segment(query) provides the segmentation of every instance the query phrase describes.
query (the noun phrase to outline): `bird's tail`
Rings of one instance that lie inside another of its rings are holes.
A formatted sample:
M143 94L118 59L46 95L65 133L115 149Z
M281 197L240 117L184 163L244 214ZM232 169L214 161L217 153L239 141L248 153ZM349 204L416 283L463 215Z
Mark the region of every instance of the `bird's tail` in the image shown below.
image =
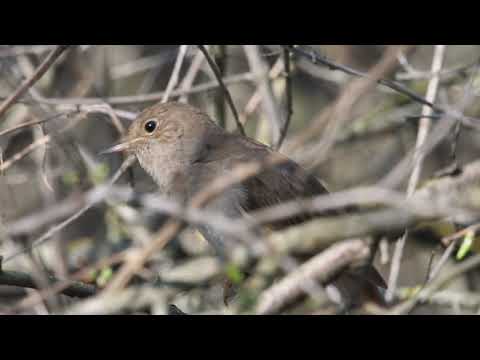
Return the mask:
M327 292L330 296L331 300L349 309L361 306L367 302L372 302L379 306L386 306L384 294L387 286L384 280L377 270L371 265L367 265L360 268L346 270L341 274L327 286Z

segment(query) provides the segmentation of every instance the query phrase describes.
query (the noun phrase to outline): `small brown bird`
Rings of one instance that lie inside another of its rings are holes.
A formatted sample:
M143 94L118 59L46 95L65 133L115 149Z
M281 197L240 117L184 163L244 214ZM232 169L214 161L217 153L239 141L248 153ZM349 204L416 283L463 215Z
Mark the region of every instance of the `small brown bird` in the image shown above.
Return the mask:
M189 105L172 102L155 105L144 110L130 126L126 139L105 152L127 151L134 154L142 167L158 184L160 192L181 201L185 201L204 188L216 178L231 171L237 164L254 161L261 161L274 152L268 147L241 135L229 133L212 121L207 114ZM222 212L226 216L234 218L241 217L253 210L270 206L293 199L310 197L328 192L323 184L315 177L309 174L293 161L286 158L281 164L268 169L241 183L230 188L210 203L208 208ZM199 230L220 255L224 254L229 240L209 226L200 226ZM279 229L305 221L317 214L306 214L270 224L271 229ZM367 279L375 285L384 286L383 280L374 269Z

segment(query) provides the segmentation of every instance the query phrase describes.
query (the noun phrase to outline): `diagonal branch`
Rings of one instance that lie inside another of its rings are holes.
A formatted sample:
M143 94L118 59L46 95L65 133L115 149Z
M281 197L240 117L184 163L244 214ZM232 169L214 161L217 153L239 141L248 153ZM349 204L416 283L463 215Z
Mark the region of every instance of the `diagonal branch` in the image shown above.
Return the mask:
M40 65L32 75L30 78L29 78L13 93L0 105L0 118L4 115L9 108L31 88L50 68L53 64L60 56L64 52L68 49L70 45L59 45L56 49L51 52L48 56Z
M260 297L256 312L263 315L275 313L303 292L302 285L309 280L325 283L332 279L341 270L353 262L364 260L369 256L369 247L361 240L356 239L333 245L333 246L303 264L283 279L264 292Z
M368 77L368 74L351 68L344 65L334 63L310 47L303 46L301 47L289 45L281 45L296 54L307 59L315 65L319 64L327 67L333 71L337 70L358 77ZM382 78L376 80L377 84L383 85L391 89L408 97L414 101L432 108L436 112L441 113L445 112L431 101L430 101L415 93L402 84L398 82Z
M206 49L203 45L198 45L199 50L203 53L217 80L224 93L226 98L234 117L239 133L245 136L245 132L243 126L240 121L239 116L234 104L230 93L225 85L223 81L218 67Z

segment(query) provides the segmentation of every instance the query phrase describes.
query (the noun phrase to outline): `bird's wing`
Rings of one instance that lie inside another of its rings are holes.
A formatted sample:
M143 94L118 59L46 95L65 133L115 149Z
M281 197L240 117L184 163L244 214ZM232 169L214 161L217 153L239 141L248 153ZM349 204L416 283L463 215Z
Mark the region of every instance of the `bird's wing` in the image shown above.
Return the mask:
M272 168L267 169L242 183L246 188L246 200L242 205L246 213L255 210L276 205L283 202L295 199L306 198L328 193L324 185L314 176L310 174L294 161L286 158L284 162ZM262 161L274 152L269 147L248 138L218 132L217 134L209 134L209 140L204 149L199 155L197 161L203 163L209 163L223 161L227 168L232 168L238 164L257 160ZM304 222L321 214L317 213L305 213L285 220L277 221L268 225L276 231L286 227ZM381 288L386 288L384 280L373 266L368 265L362 268L364 278L370 283ZM339 213L335 211L327 214Z
M267 169L243 182L246 189L246 200L242 205L244 211L248 212L262 208L272 206L290 200L309 197L324 194L328 192L324 186L315 176L308 174L305 170L292 160L285 158L284 162L272 168ZM232 168L241 163L263 160L274 152L269 147L248 138L227 134L220 132L216 134L209 134L208 141L196 161L202 163L223 162L222 168ZM318 214L305 214L269 224L273 229L278 229L303 222Z

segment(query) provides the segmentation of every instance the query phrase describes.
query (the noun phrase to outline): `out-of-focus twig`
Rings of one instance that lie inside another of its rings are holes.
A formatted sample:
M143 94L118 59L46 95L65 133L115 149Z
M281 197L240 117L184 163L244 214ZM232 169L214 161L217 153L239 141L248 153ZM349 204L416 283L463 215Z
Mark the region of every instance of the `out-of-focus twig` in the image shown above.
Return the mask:
M68 49L70 45L59 45L56 49L52 51L31 76L6 99L0 106L0 120L8 109L14 104L16 100L22 97L28 90L32 86L48 71L53 64L60 56L63 53Z
M64 280L60 280L50 287L31 294L25 298L19 301L20 302L8 310L13 312L32 307L44 300L61 292L66 289L77 281L83 280L86 277L90 277L93 271L97 271L105 267L114 265L125 259L127 251L116 253L107 258L103 258L94 264L86 267L71 275L70 279Z
M165 90L160 92L154 92L147 94L123 96L119 96L103 98L86 97L80 98L36 98L35 100L40 103L57 106L62 105L97 105L107 103L111 105L122 105L141 104L161 101L165 94ZM218 81L211 81L185 89L182 88L173 90L170 95L170 97L179 97L185 95L191 95L200 93L218 88L220 86ZM251 81L255 78L248 72L229 76L222 80L224 86L228 85Z
M205 60L205 58L201 51L198 51L194 57L189 68L179 86L179 90L183 91L186 93L180 97L178 101L181 102L188 102L188 96L187 92L191 89L199 71L200 71Z
M159 231L152 242L146 247L131 254L130 258L108 285L105 291L116 291L125 287L136 272L139 271L145 262L150 257L157 251L161 249L183 228L184 224L178 220L170 219ZM201 208L214 198L231 186L243 181L254 176L267 167L275 165L285 161L285 157L272 154L264 162L251 162L239 165L233 168L231 172L217 178L208 186L197 194L190 200L189 205L194 208Z
M266 290L260 297L256 313L261 314L273 314L294 299L303 292L302 285L307 281L317 281L324 284L345 267L354 262L364 260L369 256L369 248L363 240L350 240L335 245L301 265L295 270L280 281L274 284L271 288Z
M473 81L480 68L480 63L477 62L476 71L471 75L470 80L467 84L462 98L455 107L446 107L445 111L438 120L436 125L431 131L428 138L424 141L423 145L410 151L379 183L383 186L392 188L398 186L403 180L409 174L415 163L416 158L420 156L424 157L432 151L446 138L450 135L456 124L460 121L464 124L471 121L463 113L467 107L471 105L476 100L475 92L473 89Z
M462 275L480 266L480 255L478 254L453 267L449 272L433 280L432 282L410 299L398 305L391 310L386 312L388 314L393 314L397 315L409 313L420 301L424 301L445 285L457 277Z
M375 66L371 68L367 76L356 79L350 82L338 97L334 104L326 108L312 126L323 128L323 133L321 138L315 146L307 151L299 155L300 162L308 164L312 168L316 167L327 158L329 151L335 143L338 133L347 123L351 119L350 114L355 104L370 91L375 88L378 79L394 71L398 64L396 56L397 52L409 47L407 46L391 46L386 49L383 56ZM289 145L289 151L297 148L304 144L315 132L309 128L295 137Z
M6 48L2 47L0 50L0 58L14 57L23 55L36 54L41 54L54 49L56 47L53 45L18 45Z
M325 57L310 47L302 46L282 45L286 47L292 52L310 61L314 64L319 64L322 66L326 66L331 70L338 70L357 77L368 77L368 74L367 74L344 65L338 64L329 60ZM437 112L443 112L443 110L426 99L415 93L402 84L398 82L382 78L374 79L378 84L386 86L395 91L404 95L417 102L430 107Z
M0 270L0 285L5 285L12 286L35 289L39 289L37 283L31 275L22 272L12 271ZM95 295L96 291L96 287L95 286L79 282L75 282L69 286L65 289L61 291L61 293L68 296L73 297L83 298ZM53 277L49 277L49 281L53 283L59 282L59 280Z
M135 157L129 156L122 164L122 165L108 182L106 188L99 188L97 196L75 213L65 220L58 224L54 226L32 242L27 248L19 252L13 254L5 258L4 263L22 254L26 251L31 250L40 245L49 239L54 235L76 220L87 211L96 204L100 202L104 199L108 192L108 187L115 183L120 177L135 161Z
M118 314L125 310L136 310L148 307L154 308L153 314L158 315L165 315L168 313L167 300L167 291L161 289L148 287L132 287L115 294L105 293L95 297L75 304L68 309L64 314L71 315L101 315Z
M441 219L445 218L462 223L474 221L478 216L478 211L480 204L474 195L478 189L478 180L480 176L480 163L476 162L464 167L462 175L455 177L438 179L419 190L410 199L399 198L399 193L379 191L360 190L355 196L355 191L348 191L343 194L333 194L329 196L320 196L313 200L310 209L317 208L323 210L353 205L349 200L359 200L358 195L364 196L362 201L357 202L357 205L368 204L365 200L380 204L388 204L390 208L366 211L346 215L323 217L295 226L291 227L280 233L273 233L269 236L271 243L275 244L277 251L287 251L303 247L317 250L339 240L370 235L397 234L403 229L407 228L426 220ZM252 215L257 221L271 219L284 214L294 213L294 204L286 205L281 205L275 210L267 209ZM296 210L308 210L308 202L296 204Z
M270 140L273 145L278 144L281 137L281 130L283 127L283 123L278 104L273 92L269 77L269 69L263 60L258 46L254 45L245 45L243 46L251 71L257 80L257 86L262 97L262 101L263 109L270 125L272 136Z
M181 45L179 51L177 58L175 62L173 70L168 83L167 86L166 90L163 96L162 101L164 103L168 101L173 90L176 86L178 84L180 71L186 55L188 49L188 45Z
M240 121L239 116L237 111L230 93L223 80L216 64L206 49L204 45L198 45L198 47L205 57L207 61L215 75L220 86L223 90L227 101L232 112L237 126L237 128L240 134L245 135L245 132L243 126Z
M415 164L408 184L407 195L409 198L413 194L417 186L419 180L424 158L421 149L426 140L431 127L431 120L430 116L434 114L431 106L424 105L422 111L424 118L420 119L416 145ZM402 255L403 251L408 235L408 229L401 238L397 241L393 255L391 268L386 295L386 299L389 303L393 298L399 274ZM431 69L432 73L437 73L437 76L432 77L427 88L426 100L430 103L434 103L437 95L440 79L439 73L442 67L446 50L446 45L436 45L433 57Z
M5 171L18 161L22 159L33 151L46 144L50 142L54 135L52 134L48 134L40 138L24 148L5 161L0 165L0 173ZM75 120L65 126L61 129L60 129L55 133L59 134L67 131L76 125L80 121L87 117L85 114L80 114Z
M285 75L285 80L286 84L285 88L286 98L286 117L285 122L281 131L280 137L278 142L276 145L276 149L279 149L282 145L288 131L293 113L293 100L291 72L290 51L287 49L283 49L283 56Z
M44 119L36 120L25 122L13 127L0 131L0 136L3 136L15 131L28 127L45 123L46 122L56 119L61 116L66 115L63 113L59 113L48 117Z
M435 278L440 272L443 267L450 257L453 252L455 248L456 242L454 241L447 247L436 265L432 269L428 277L427 281L429 282Z

